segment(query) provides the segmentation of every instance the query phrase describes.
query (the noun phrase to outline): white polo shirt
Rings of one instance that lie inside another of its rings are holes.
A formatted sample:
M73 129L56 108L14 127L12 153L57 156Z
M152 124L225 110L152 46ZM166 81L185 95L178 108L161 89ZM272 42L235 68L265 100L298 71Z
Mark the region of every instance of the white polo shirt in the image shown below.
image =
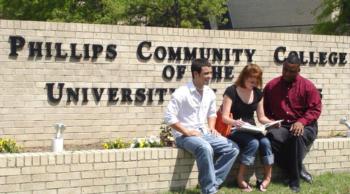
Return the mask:
M216 117L216 96L212 89L211 90L208 86L204 86L203 91L203 96L197 91L192 81L183 86L182 86L175 90L165 112L164 118L166 125L171 125L180 122L182 126L188 129L198 130L204 134L208 133L208 129L207 120L210 117ZM175 138L182 135L181 133L174 129L173 128L172 133Z

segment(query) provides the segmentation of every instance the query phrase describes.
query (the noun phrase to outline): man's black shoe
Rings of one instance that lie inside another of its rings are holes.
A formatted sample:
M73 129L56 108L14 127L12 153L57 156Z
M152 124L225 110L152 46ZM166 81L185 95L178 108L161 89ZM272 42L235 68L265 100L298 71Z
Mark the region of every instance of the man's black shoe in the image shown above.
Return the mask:
M301 192L300 191L300 187L299 186L289 185L289 189L290 188L292 192L297 193Z
M313 182L313 178L311 174L307 172L304 166L303 167L301 170L300 174L300 178L301 178L307 182L311 184Z
M288 178L284 179L283 178L282 183L287 186L288 186L290 182L290 179Z

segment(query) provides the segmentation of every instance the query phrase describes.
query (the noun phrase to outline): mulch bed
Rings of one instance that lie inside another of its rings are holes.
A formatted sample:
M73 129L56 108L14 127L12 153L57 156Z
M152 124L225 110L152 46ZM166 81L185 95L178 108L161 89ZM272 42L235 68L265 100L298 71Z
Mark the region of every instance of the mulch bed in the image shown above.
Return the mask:
M67 151L72 151L87 150L104 149L102 145L102 143L93 143L93 144L75 145L64 145L64 150ZM50 152L52 151L52 147L50 146L48 147L29 147L23 148L22 152Z

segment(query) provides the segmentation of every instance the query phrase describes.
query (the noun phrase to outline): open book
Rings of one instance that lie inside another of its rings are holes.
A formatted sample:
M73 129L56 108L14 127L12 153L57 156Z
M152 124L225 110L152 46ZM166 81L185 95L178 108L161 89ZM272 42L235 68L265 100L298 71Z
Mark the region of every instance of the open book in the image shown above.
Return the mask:
M246 123L239 128L234 127L233 130L237 130L249 132L256 133L265 133L265 130L270 127L277 124L282 122L284 120L276 120L278 121L274 121L260 126L251 125L250 123Z

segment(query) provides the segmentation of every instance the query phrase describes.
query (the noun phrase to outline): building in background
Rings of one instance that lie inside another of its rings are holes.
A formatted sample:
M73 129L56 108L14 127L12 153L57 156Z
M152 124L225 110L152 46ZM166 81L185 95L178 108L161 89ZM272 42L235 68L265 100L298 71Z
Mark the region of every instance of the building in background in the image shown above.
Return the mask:
M284 32L291 33L311 33L311 29L314 24L316 24L316 13L314 13L317 7L321 4L321 0L306 0L308 1L300 0L228 0L228 7L231 25L230 27L235 30L250 31Z

